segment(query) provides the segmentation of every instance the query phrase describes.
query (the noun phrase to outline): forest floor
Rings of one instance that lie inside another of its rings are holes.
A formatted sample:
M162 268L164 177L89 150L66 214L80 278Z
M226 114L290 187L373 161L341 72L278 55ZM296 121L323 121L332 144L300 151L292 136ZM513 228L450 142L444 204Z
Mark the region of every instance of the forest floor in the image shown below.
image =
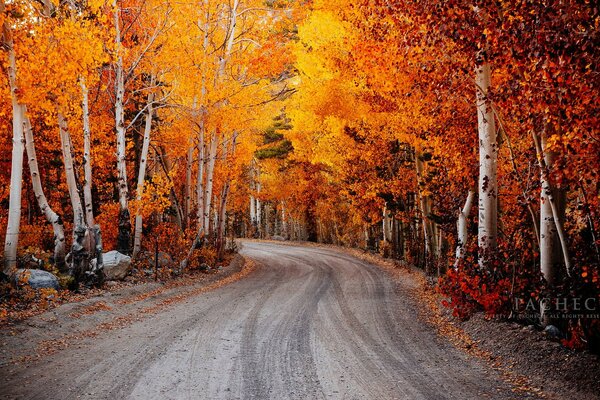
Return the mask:
M538 394L541 398L591 400L600 399L600 356L584 352L567 349L558 342L532 326L511 321L486 319L482 313L477 313L465 321L460 321L453 317L450 309L442 305L444 297L431 287L422 270L373 253L358 249L347 248L331 245L302 242L304 246L325 248L352 255L382 268L397 281L413 281L417 284L414 296L420 299L421 317L437 328L438 333L463 351L486 362L489 366L499 372L505 381L513 385L519 391ZM294 242L271 241L272 243L296 245Z

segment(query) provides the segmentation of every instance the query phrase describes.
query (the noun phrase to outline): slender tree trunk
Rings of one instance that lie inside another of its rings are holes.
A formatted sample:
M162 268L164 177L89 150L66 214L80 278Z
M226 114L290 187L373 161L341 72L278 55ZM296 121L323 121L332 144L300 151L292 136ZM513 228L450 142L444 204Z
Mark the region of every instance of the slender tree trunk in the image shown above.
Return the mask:
M555 231L558 237L562 252L563 259L567 275L571 277L571 265L567 242L566 234L563 227L564 213L555 197L555 189L553 188L549 179L549 172L543 148L539 138L534 128L532 134L535 146L541 173L542 195L541 199L543 207L549 207L552 220L540 221L547 226L540 226L540 256L543 250L545 260L541 260L545 264L542 268L547 269L551 280L554 279L554 273L549 271L553 268L547 263L555 258L548 253L551 249L552 245L551 241L553 236L549 231ZM542 210L544 217L548 218L548 209ZM543 230L548 230L546 237L546 242L543 237L545 231Z
M90 257L96 256L97 263L97 271L94 272L100 271L102 267L102 254L97 252L98 245L97 240L101 240L100 227L95 224L93 209L92 186L92 168L91 145L91 133L89 117L89 99L88 90L83 77L80 77L80 84L82 91L82 114L83 130L84 146L83 163L84 171L83 194L83 202L87 227L88 227L86 245L86 250ZM103 275L98 272L99 277ZM100 242L100 248L102 247Z
M415 162L417 178L419 200L423 230L425 249L426 272L433 273L430 269L431 263L437 254L435 238L435 229L434 222L430 220L431 208L431 201L430 196L425 194L424 167L422 155L417 152L415 154Z
M497 135L493 111L488 96L489 88L491 84L491 70L484 50L477 55L476 80L477 93L476 100L478 120L480 166L479 171L479 197L478 242L480 251L479 260L479 265L486 268L497 247L497 194L497 158L498 154Z
M286 201L281 201L281 205L282 225L282 236L286 239L290 238L289 237L288 226L288 217L286 213L285 202Z
M465 247L468 241L468 217L470 213L475 197L475 191L469 190L463 209L459 211L457 225L457 235L458 237L456 251L456 258L454 268L457 269L461 260L464 258L465 252Z
M71 248L69 263L70 272L78 283L81 280L84 272L87 268L89 254L87 250L85 241L88 230L85 221L85 217L78 186L72 155L72 146L70 136L68 129L67 122L61 112L58 112L59 132L61 143L66 180L74 216L73 231L73 242Z
M218 78L224 76L225 72L225 68L226 64L230 57L234 41L236 35L237 19L238 15L237 11L239 4L239 0L233 0L233 4L231 8L229 22L229 30L227 35L227 39L225 49L225 54L221 59L219 65L219 71Z
M192 178L194 147L190 144L187 152L186 159L186 176L184 192L185 199L184 208L184 228L187 228L189 225L190 214L192 206Z
M63 115L59 112L58 116L59 124L59 131L61 142L67 185L74 215L74 226L85 226L85 218L77 183L72 155L72 148L70 136L68 129L67 122Z
M262 215L262 207L261 202L259 198L255 198L256 205L255 206L255 210L256 224L258 236L259 238L263 238ZM261 190L261 185L259 181L257 181L256 184L256 193L259 194ZM260 170L257 170L257 180L260 179Z
M205 193L204 181L206 164L206 122L207 108L205 103L207 90L206 85L207 75L206 77L206 67L202 69L201 88L201 100L200 105L201 113L199 134L198 143L198 169L196 186L197 206L197 234L191 249L195 248L202 237L206 235L206 228L204 223ZM208 0L203 0L203 6L205 10L204 32L203 43L203 51L205 58L209 53L209 32L211 15Z
M386 205L383 209L382 228L383 238L383 242L389 242L391 241L391 237L389 212Z
M126 128L124 120L124 101L125 79L122 50L120 24L120 8L115 0L113 1L114 13L115 37L115 45L117 53L117 58L115 66L116 95L115 98L115 122L117 145L117 169L118 175L117 179L120 209L119 218L119 230L117 242L117 250L122 253L126 254L130 254L131 236L131 227L130 214L128 206L128 199L129 193L127 177L126 158Z
M136 195L136 200L138 203L138 209L136 212L134 234L133 258L135 258L141 249L141 245L143 226L143 219L139 207L140 202L141 202L144 189L150 142L150 137L152 124L153 112L154 93L148 93L147 104L147 111L145 119L145 124L142 148L137 180ZM152 83L154 83L154 78L152 78Z
M206 160L205 153L206 149L205 142L205 133L202 125L200 132L198 147L199 158L198 159L198 169L196 189L197 201L197 209L198 231L206 232L204 224L204 194L205 190L204 181L204 173L206 166Z
M222 258L223 252L223 245L225 237L226 224L227 202L230 190L231 180L229 174L225 179L224 185L222 191L220 208L218 223L218 230L217 237L219 245L218 246L219 257ZM237 138L237 133L234 132L232 136L231 143L231 148L230 153L226 150L223 159L227 162L227 155L233 157L235 153Z
M218 137L215 130L211 136L210 151L209 151L206 176L206 184L204 198L204 228L211 236L212 232L210 222L210 215L212 203L213 186L214 170L216 160L218 141Z
M23 131L24 131L24 106L19 103L17 95L16 68L16 58L13 45L12 33L8 21L5 21L3 25L4 46L8 49L8 56L9 60L8 69L9 84L11 93L12 107L13 142L11 164L11 172L9 205L7 226L5 239L4 258L4 271L7 275L11 275L15 272L17 264L17 251L20 228L22 183L23 165L23 158L25 143ZM5 5L3 1L0 6L0 11L4 13Z
M28 117L25 117L25 137L28 162L34 194L41 210L44 214L47 220L52 226L54 234L54 261L57 268L62 272L66 272L65 265L65 239L63 222L60 216L53 211L48 202L43 190L39 169L35 147L31 124Z
M83 121L84 151L84 181L83 185L84 201L84 205L87 224L90 227L95 225L94 219L92 193L92 169L91 146L91 134L89 118L89 105L88 90L84 80L80 77L80 84L82 91L82 95L83 99L82 103Z
M251 194L250 199L250 222L254 229L255 227L256 229L256 199Z

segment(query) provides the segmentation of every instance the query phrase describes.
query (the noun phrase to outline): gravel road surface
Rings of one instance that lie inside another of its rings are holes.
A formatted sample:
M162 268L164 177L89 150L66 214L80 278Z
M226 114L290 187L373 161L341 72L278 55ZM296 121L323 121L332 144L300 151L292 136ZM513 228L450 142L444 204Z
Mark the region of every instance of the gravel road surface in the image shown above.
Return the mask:
M1 369L5 377L0 377L0 397L11 399L296 399L522 399L490 369L456 349L435 333L434 329L419 319L417 307L411 295L414 284L407 278L406 282L396 283L378 268L341 252L319 248L256 242L244 242L241 254L257 262L256 270L244 279L197 296L123 328L107 332L30 364Z

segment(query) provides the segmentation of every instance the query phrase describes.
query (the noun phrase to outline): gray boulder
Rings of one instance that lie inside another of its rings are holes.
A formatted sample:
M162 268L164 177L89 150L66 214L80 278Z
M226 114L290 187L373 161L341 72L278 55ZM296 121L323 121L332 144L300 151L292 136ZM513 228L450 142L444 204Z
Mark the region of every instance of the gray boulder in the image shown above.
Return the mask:
M51 288L57 290L59 289L59 283L57 277L51 273L43 270L35 269L18 269L15 278L17 282L21 282L24 278L24 274L28 275L27 279L27 283L30 287L34 289Z
M131 262L131 257L118 252L119 251L110 251L103 254L103 270L106 280L123 280L127 275L130 271L132 267Z
M554 339L558 339L562 338L562 334L561 331L555 326L553 325L549 325L545 327L544 332L548 337Z

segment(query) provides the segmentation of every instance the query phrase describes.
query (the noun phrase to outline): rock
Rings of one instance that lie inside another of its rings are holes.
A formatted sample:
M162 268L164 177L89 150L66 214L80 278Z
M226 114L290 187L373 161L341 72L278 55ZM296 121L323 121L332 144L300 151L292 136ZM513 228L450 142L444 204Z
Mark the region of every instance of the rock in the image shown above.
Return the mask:
M527 331L531 332L535 331L535 326L533 325L527 325L522 328L523 331Z
M204 263L202 263L199 268L200 271L204 272L208 272L212 269L211 268L208 264Z
M106 280L123 280L131 270L131 257L120 253L117 251L111 251L103 254L103 270Z
M57 290L59 289L59 283L57 277L51 273L43 270L35 269L18 269L15 278L20 283L24 278L25 280L24 274L28 274L27 282L30 287L34 289L51 288Z
M544 332L549 338L555 339L559 339L563 337L562 333L561 332L556 326L552 325L549 325L545 327Z
M222 271L223 270L223 266L218 266L217 269L218 271Z
M281 241L286 241L286 240L283 236L275 235L271 237L272 240Z

